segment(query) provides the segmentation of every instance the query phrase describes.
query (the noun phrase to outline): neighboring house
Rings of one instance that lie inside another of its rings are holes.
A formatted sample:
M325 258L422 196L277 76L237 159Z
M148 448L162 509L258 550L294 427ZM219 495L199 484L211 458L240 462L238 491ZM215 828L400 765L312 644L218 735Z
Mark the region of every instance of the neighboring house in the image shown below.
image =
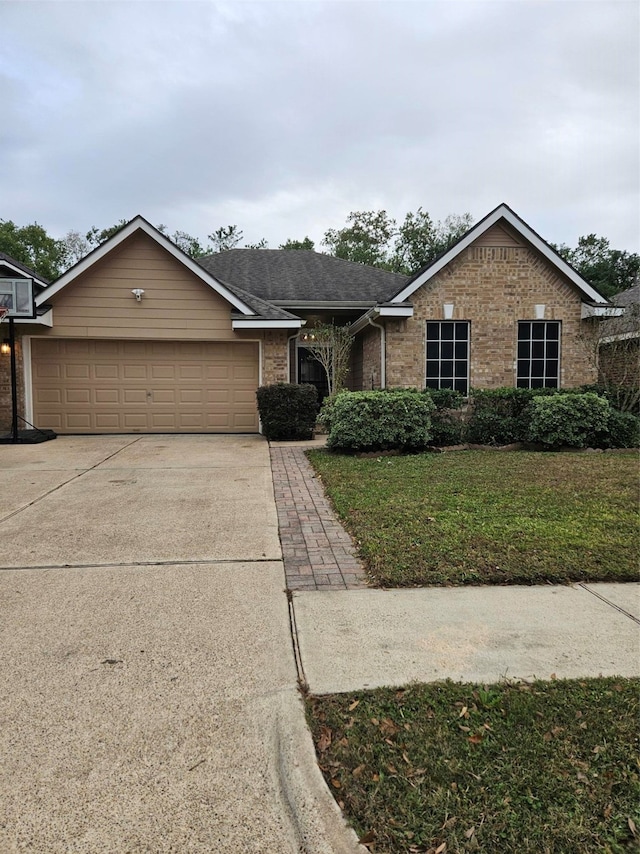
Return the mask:
M349 384L351 388L411 387L456 388L466 394L471 387L579 385L597 379L580 339L595 317L619 313L506 205L500 205L433 263L410 278L314 252L290 250L231 250L193 261L142 217L137 217L44 290L39 282L36 321L20 321L21 397L26 420L61 433L122 432L257 432L256 386L281 381L321 381L304 345L315 321L349 322L354 337Z
M633 287L611 297L611 303L615 306L624 307L624 315L608 318L601 323L598 343L599 347L599 380L608 385L618 386L637 390L640 386L640 284L636 283Z

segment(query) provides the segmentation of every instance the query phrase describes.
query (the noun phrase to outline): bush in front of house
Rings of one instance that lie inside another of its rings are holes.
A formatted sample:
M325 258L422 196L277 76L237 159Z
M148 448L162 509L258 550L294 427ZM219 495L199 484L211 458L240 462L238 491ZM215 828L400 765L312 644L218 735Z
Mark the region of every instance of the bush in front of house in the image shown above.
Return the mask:
M453 389L425 389L424 393L430 397L435 407L431 420L431 445L442 447L457 445L463 441L465 426L459 417L452 413L461 409L464 403L464 396L459 392Z
M393 391L345 392L335 397L331 419L331 430L326 444L331 450L358 452L389 450L415 451L423 449L431 443L431 415L435 408L429 396L412 391L397 390Z
M631 412L622 412L612 408L610 410L608 424L608 432L603 436L599 437L599 446L606 448L636 448L640 447L640 419Z
M556 448L564 446L579 448L602 445L603 438L608 436L611 408L607 400L593 392L581 394L577 393L558 394L548 397L536 397L530 404L529 440L540 443L550 448Z
M503 445L526 440L529 426L529 407L536 394L544 394L555 393L555 389L506 388L476 390L472 391L472 413L467 425L466 438L468 442L486 445Z
M267 439L276 441L305 440L312 437L318 411L318 395L315 386L308 384L277 383L272 385L262 386L257 389L257 401L263 432Z

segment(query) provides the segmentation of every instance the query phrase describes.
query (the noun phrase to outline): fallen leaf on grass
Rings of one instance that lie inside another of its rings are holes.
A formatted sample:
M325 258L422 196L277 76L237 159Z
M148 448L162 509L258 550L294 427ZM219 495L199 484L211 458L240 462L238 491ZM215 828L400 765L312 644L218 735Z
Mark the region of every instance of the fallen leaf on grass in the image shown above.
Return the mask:
M318 740L318 750L321 752L325 752L331 744L332 740L332 734L330 729L323 725L320 729L320 736Z
M364 835L359 839L359 843L365 845L371 845L374 840L376 835L374 830L370 830Z
M340 789L341 787L341 782L336 778L335 778L331 780L331 784L335 787L333 788Z
M485 736L481 733L477 733L469 737L469 742L475 744L480 744Z
M637 830L635 823L632 818L628 817L628 825L634 839L638 837Z
M611 817L613 810L613 804L609 803L605 808L603 812L604 816L605 819L609 819Z
M475 827L472 827L465 831L464 835L466 839L470 839L475 833Z
M351 711L353 711L359 704L360 702L361 701L356 699L349 705L348 710Z
M366 765L362 764L358 766L352 771L352 776L356 777L356 778L360 776L365 769Z

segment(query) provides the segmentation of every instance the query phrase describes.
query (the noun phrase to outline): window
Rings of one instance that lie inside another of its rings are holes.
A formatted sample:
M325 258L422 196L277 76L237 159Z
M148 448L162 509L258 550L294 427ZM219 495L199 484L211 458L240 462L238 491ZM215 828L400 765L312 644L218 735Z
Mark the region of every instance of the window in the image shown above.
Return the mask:
M546 387L559 388L560 342L560 322L528 321L520 321L518 325L517 366L516 387L521 388L537 388Z
M469 378L469 323L456 321L427 321L426 326L426 387L436 389L454 389L468 396Z

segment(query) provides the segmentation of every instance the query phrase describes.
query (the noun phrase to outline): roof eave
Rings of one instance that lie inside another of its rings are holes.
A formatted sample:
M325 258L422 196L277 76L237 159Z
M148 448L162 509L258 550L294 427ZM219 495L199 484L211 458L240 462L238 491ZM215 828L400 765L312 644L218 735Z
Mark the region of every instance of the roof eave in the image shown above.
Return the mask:
M431 279L499 220L503 219L535 248L566 277L590 300L600 303L607 304L606 298L598 292L569 265L532 229L507 205L502 203L468 231L451 249L412 279L397 295L392 298L392 302L403 302L419 288Z
M167 251L182 264L244 315L252 316L256 313L225 286L181 250L141 216L135 216L130 222L82 259L36 297L37 306L50 299L137 231L142 231Z

